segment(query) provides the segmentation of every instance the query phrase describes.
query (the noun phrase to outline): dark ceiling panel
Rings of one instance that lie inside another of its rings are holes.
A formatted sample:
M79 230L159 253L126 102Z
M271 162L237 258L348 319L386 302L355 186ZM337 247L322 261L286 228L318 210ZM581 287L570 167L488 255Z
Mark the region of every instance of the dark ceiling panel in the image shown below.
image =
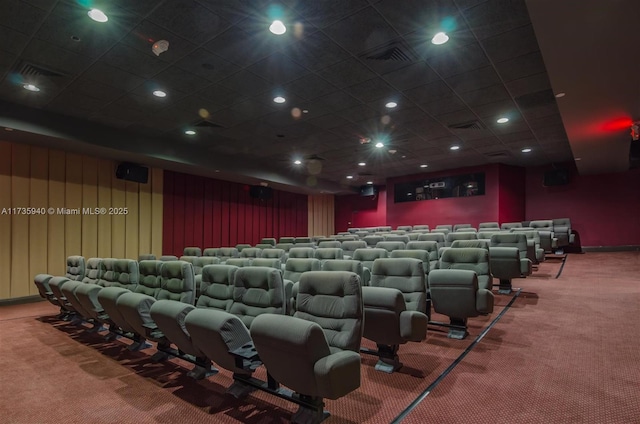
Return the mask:
M442 31L443 21L445 25L451 20L455 21L458 11L453 0L435 0L427 2L423 0L407 0L403 1L389 0L383 0L376 3L375 7L385 18L392 26L396 30L401 34L407 34L416 31L422 31L427 35L433 36L437 32Z
M233 90L243 95L249 96L259 92L265 91L272 87L269 82L254 74L245 70L243 70L219 82L219 84L226 88Z
M528 25L485 39L481 43L492 62L497 63L508 60L534 52L539 51L539 48L532 25Z
M504 100L511 99L507 91L502 84L497 84L482 89L460 94L462 98L468 105L473 107Z
M447 84L457 93L463 93L488 87L495 84L500 84L500 80L493 67L489 66L483 68L468 72L463 73L446 79Z
M349 55L345 50L338 46L323 33L316 33L295 41L283 51L291 58L301 65L310 70L316 71L330 66L347 59Z
M504 81L507 82L539 73L545 72L545 66L540 52L538 51L506 61L502 62L496 64L496 69Z
M319 28L323 28L347 16L369 5L365 0L352 0L348 1L340 0L325 0L321 1L314 1L310 2L304 1L300 1L294 6L296 10L315 26Z
M375 100L387 98L390 100L394 97L397 97L397 91L390 86L380 78L375 78L352 86L347 89L354 97L364 102L371 102Z
M284 86L285 93L292 93L300 97L308 100L312 100L323 95L325 95L335 91L335 87L318 76L314 74L309 74L290 82Z
M167 64L155 58L151 52L147 54L142 53L135 49L121 43L119 43L104 56L103 60L108 64L112 66L144 78L149 78L156 74L165 68Z
M94 80L127 91L129 91L144 83L144 79L138 76L114 67L103 61L98 61L91 66L83 75L83 79Z
M245 69L263 78L268 81L281 85L303 76L308 72L304 68L280 52L276 52Z
M466 10L463 13L472 30L480 40L506 32L515 28L530 24L527 9L524 1L486 1Z
M360 82L368 80L374 77L376 75L354 58L336 64L321 70L318 74L326 80L340 88L354 85Z
M56 46L41 40L32 39L25 49L22 54L22 58L29 62L55 72L61 73L68 76L80 75L90 65L91 61L88 57L79 55L75 53L62 49Z
M13 54L17 56L28 43L29 37L22 33L11 29L6 27L0 26L0 50L8 52Z
M449 87L441 80L404 91L405 95L418 104L435 102L437 100L444 98L450 97L453 93Z
M198 44L204 43L229 28L230 24L208 9L193 0L174 0L165 2L157 8L154 11L149 17L151 21L185 38L193 43Z
M216 82L229 76L239 71L241 68L233 64L214 54L202 49L198 49L176 62L175 66L182 69L204 78L212 82Z
M0 1L0 25L10 28L30 36L36 31L46 15L46 11L28 4L22 1Z
M429 58L427 62L441 77L445 78L473 70L483 68L489 64L488 59L478 43L473 43L453 49L442 50L440 53Z

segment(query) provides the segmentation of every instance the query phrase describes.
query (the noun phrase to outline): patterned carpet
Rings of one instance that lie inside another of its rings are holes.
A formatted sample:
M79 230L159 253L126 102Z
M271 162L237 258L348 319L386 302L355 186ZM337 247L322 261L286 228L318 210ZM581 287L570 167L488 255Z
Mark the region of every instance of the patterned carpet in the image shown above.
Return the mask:
M554 279L562 263L558 260L545 261L532 277L514 282L524 290L512 307L465 358L403 422L459 423L637 422L640 410L636 394L640 392L637 362L640 288L636 279L640 268L640 254L630 253L570 255L559 280ZM287 423L296 405L257 391L242 402L224 394L232 376L224 370L206 380L194 381L184 375L191 364L175 359L158 365L149 359L155 349L132 353L122 348L128 341L103 342L99 336L50 318L56 311L48 302L0 308L0 408L5 412L1 421L11 423ZM470 337L462 341L448 339L445 332L430 329L426 342L405 344L400 349L400 357L405 366L392 376L374 370L375 358L362 354L362 388L337 401L327 401L326 407L332 414L326 423L389 423L452 363L512 298L498 295L493 316L470 319ZM263 369L256 376L264 379Z

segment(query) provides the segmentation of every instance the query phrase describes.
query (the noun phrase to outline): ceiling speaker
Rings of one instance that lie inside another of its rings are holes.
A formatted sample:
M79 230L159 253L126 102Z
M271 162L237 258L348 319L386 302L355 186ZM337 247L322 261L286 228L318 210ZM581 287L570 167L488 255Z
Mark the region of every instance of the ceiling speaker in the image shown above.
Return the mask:
M548 171L544 173L543 182L543 186L547 187L567 185L570 181L570 173L568 169L563 168L559 168Z
M272 198L273 196L273 189L269 187L263 186L251 186L250 189L250 195L252 198L256 198L262 200L267 200Z
M116 178L139 183L148 183L148 168L138 165L131 163L122 163L117 166L116 172Z

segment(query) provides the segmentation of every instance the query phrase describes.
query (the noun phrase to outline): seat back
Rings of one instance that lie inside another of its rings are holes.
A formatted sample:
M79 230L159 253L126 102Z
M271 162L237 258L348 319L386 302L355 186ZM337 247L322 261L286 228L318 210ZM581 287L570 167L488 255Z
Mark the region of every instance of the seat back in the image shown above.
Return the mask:
M317 259L313 258L289 258L285 264L284 279L294 282L294 283L299 281L301 275L306 272L313 271L317 271L321 269L321 261Z
M234 247L239 251L237 252L242 252L243 249L247 248L251 248L252 246L251 244L241 243L242 244L238 244Z
M363 238L363 239L369 247L374 247L380 242L384 241L384 237L379 235L368 235Z
M451 233L447 234L445 243L445 247L447 246L451 246L452 242L456 240L473 240L477 239L477 233L473 232L458 232L456 233Z
M318 242L318 248L341 248L342 246L341 242L336 240L323 240Z
M454 232L460 230L458 229L468 228L472 228L472 225L470 224L456 224L453 226L453 230Z
M185 247L183 251L183 255L186 256L202 256L202 252L201 248L197 247Z
M86 268L85 257L77 255L75 256L69 256L67 259L66 275L65 276L68 280L77 281L82 281L85 276Z
M239 257L242 258L260 258L262 255L262 249L253 247L248 247L250 248L245 248L241 251L239 253Z
M294 244L298 244L302 243L306 244L308 243L312 243L312 241L311 237L295 237L294 242Z
M158 260L146 260L139 262L139 280L137 285L134 290L137 293L141 293L156 298L161 287L160 272L161 266L165 263Z
M371 269L375 260L381 258L388 258L388 251L384 249L378 248L368 248L366 249L357 249L353 255L353 259L361 262L365 268Z
M156 256L153 254L140 254L138 257L138 261L149 260L156 260Z
M387 252L391 252L395 250L400 250L405 249L406 245L406 243L401 241L383 241L376 244L376 248L380 248L386 250Z
M238 250L234 247L219 247L215 253L215 256L219 258L221 262L223 262L231 258L237 258L239 254Z
M503 230L510 230L513 228L522 228L523 226L521 222L509 222L507 223L502 223L500 228Z
M230 258L223 262L226 264L231 265L238 267L244 267L251 266L251 259L247 258Z
M310 271L301 276L298 288L295 317L317 323L322 328L329 346L338 349L359 352L363 329L363 312L362 291L360 278L357 274L346 271Z
M453 231L453 226L451 225L446 225L440 224L442 225L437 225L435 229L440 230L444 229L449 231L449 232Z
M285 251L282 249L275 248L272 248L268 249L263 249L261 253L261 257L267 259L277 259L281 260L284 259L285 255Z
M457 319L464 319L477 316L481 313L490 313L493 309L493 294L487 290L479 289L477 275L472 270L454 269L448 269L446 270L435 270L429 274L429 284L432 302L436 312Z
M498 234L507 233L496 229L495 231L488 230L479 231L477 234L478 239L489 240L490 240L494 234Z
M173 255L163 255L158 258L158 259L162 261L177 261L178 259L178 257Z
M321 269L324 271L344 271L356 273L361 279L361 283L362 285L363 271L363 266L361 262L356 260L349 260L344 259L338 260L325 261L322 265Z
M205 250L204 248L203 254L204 256L208 256L217 257L217 254L218 248L206 248Z
M406 244L407 243L411 240L409 235L391 234L387 234L389 235L384 236L384 241L389 242L402 242Z
M429 225L424 224L420 224L418 225L414 225L413 227L413 231L425 231L423 230L429 231L430 228Z
M257 258L252 260L251 265L252 266L257 266L274 268L280 270L282 269L282 263L280 259L274 258Z
M489 251L490 242L486 240L472 239L467 240L454 240L451 245L451 248L481 248Z
M436 228L432 230L431 229L431 233L441 233L445 235L445 236L451 232L452 231L447 228Z
M194 259L198 258L198 256L188 256L184 255L180 257L179 260L189 262L193 264Z
M430 270L429 252L425 250L419 249L407 249L403 250L396 250L390 253L390 258L414 258L422 261L425 274L428 274Z
M423 261L413 258L382 258L374 260L372 271L370 285L374 287L383 287L399 289L402 293L406 304L406 309L421 312L426 314L426 282Z
M287 253L295 246L294 243L288 243L290 242L285 243L281 242L276 244L275 248L278 249L284 250Z
M425 233L427 234L422 234L418 237L418 241L433 241L437 243L437 248L445 247L446 235L443 233Z
M354 241L344 241L341 243L341 247L343 250L343 254L347 256L353 256L353 252L357 249L363 248L367 248L367 244L365 241L361 240L356 240Z
M451 248L445 250L442 254L438 268L442 270L451 269L455 269L470 270L475 272L480 282L480 287L486 286L490 287L489 283L492 279L490 271L489 252L487 249L477 248ZM481 282L481 278L485 283Z
M526 234L514 232L512 233L501 233L492 235L490 239L490 247L515 247L519 249L520 258L527 258L527 239Z
M227 265L215 264L213 265L208 265L203 268L200 295L197 302L197 308L203 308L216 309L229 312L233 299L234 278L238 267Z
M295 240L295 237L280 237L279 239L279 243L281 243L294 244Z
M160 271L160 279L161 287L156 299L161 300L165 299L178 301L189 304L194 304L195 298L195 275L192 263L182 261L173 261L162 264Z
M314 254L314 258L318 259L322 261L338 259L343 259L343 250L339 247L337 248L319 248L315 249Z
M219 258L215 257L206 256L202 256L193 259L192 263L194 270L194 275L201 275L204 267L208 265L219 264L220 262Z
M288 259L295 258L313 258L314 256L314 249L311 247L293 247L289 250L288 255Z
M484 229L500 229L500 226L498 222L484 222L480 223L478 228L479 230Z
M98 284L100 279L101 272L101 268L102 258L91 258L86 261L86 265L85 276L82 280L83 283Z
M278 314L285 314L285 299L284 286L281 271L267 267L246 267L237 269L234 279L233 296L233 300L229 312L236 315L249 329L254 318L259 315L265 313Z
M362 239L367 236L370 235L370 232L365 230L359 230L354 233L352 233L361 239Z
M413 241L407 244L407 249L417 249L424 250L428 252L429 262L429 267L427 271L425 265L425 270L429 273L432 269L436 269L438 264L439 259L438 252L438 245L436 241Z
M270 244L274 248L277 242L275 238L265 237L266 238L262 238L260 243L263 244Z
M536 220L530 222L529 226L539 231L548 231L553 232L553 220Z
M412 231L413 229L414 228L410 225L399 225L398 227L397 225L397 230L404 231Z

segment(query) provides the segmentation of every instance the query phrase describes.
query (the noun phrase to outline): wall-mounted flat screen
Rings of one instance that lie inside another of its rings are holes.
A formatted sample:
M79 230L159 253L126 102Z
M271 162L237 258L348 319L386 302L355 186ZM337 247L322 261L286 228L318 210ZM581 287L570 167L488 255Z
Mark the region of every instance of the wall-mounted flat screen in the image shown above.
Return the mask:
M394 203L417 201L432 200L455 197L467 197L485 195L485 173L468 174L424 179L408 182L398 183L394 185Z

